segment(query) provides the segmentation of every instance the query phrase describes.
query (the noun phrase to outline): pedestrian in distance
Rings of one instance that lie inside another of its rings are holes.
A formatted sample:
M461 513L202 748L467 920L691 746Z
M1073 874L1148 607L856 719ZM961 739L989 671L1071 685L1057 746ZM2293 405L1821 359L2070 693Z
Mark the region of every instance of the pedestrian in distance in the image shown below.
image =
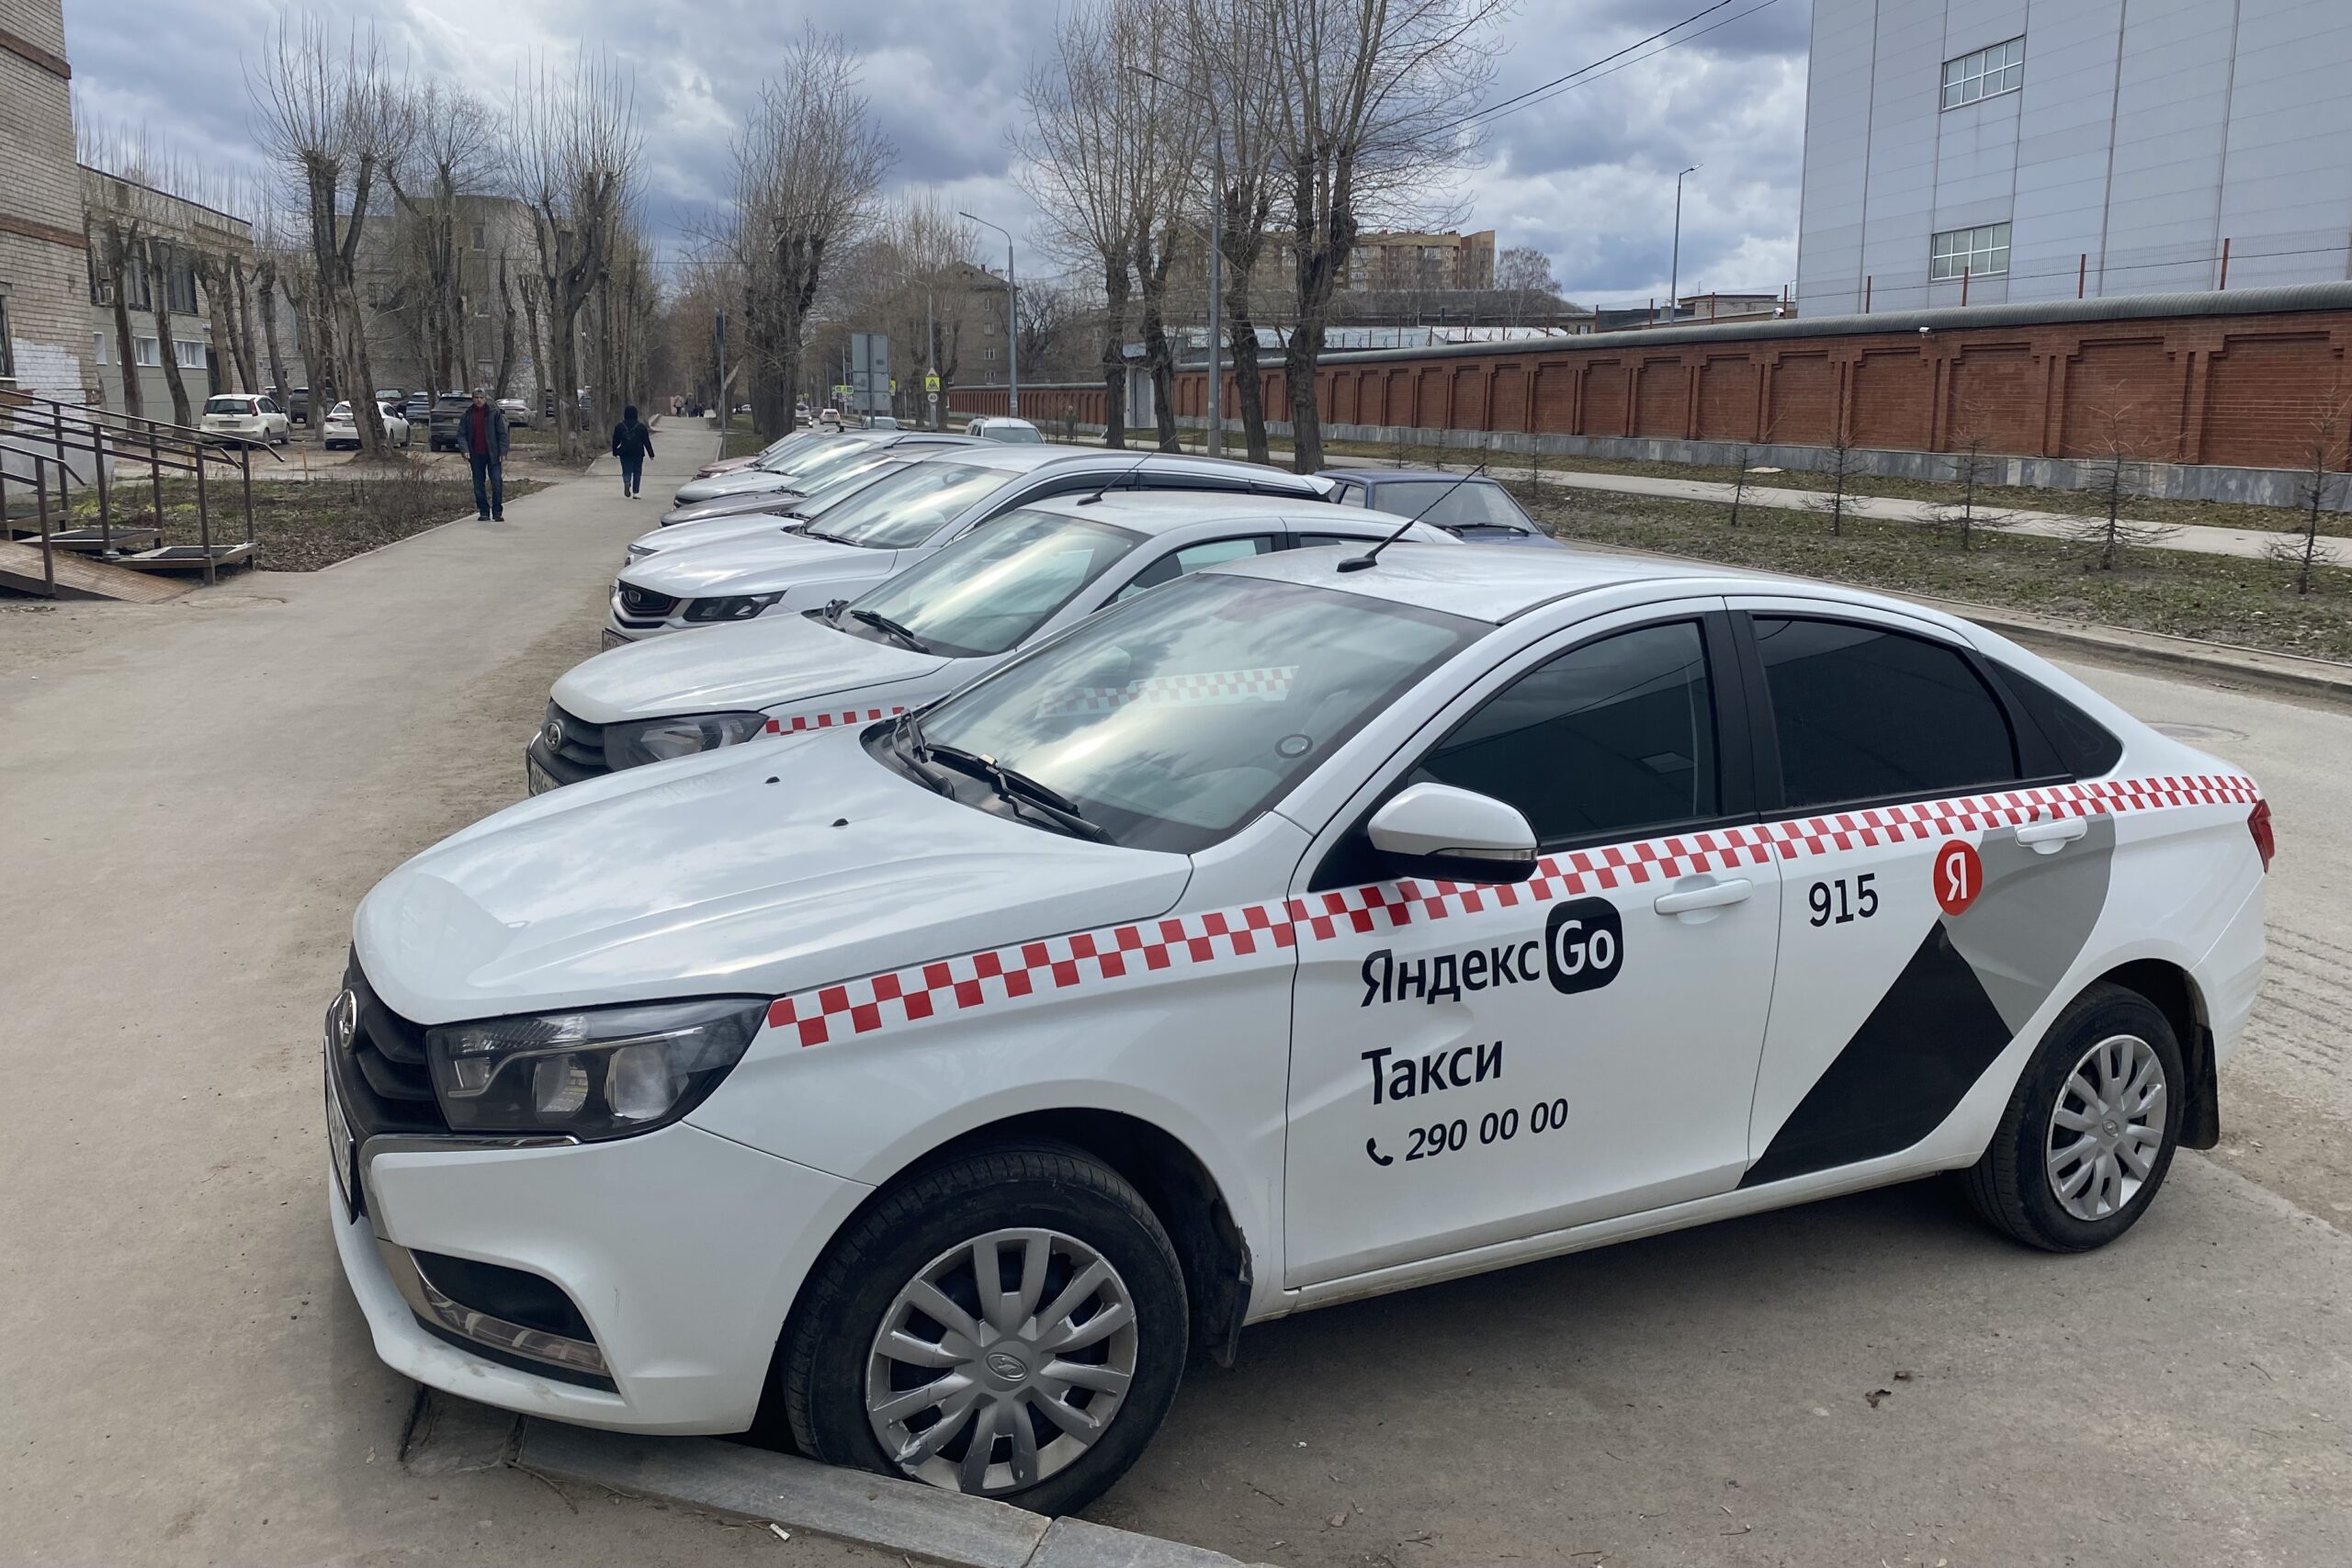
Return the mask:
M479 520L503 521L503 463L509 448L509 426L503 412L490 402L485 390L475 389L470 405L460 418L460 447L467 455L470 468Z
M650 427L640 421L637 406L629 405L625 409L623 420L613 431L611 449L621 464L624 497L635 500L640 492L643 462L653 454Z

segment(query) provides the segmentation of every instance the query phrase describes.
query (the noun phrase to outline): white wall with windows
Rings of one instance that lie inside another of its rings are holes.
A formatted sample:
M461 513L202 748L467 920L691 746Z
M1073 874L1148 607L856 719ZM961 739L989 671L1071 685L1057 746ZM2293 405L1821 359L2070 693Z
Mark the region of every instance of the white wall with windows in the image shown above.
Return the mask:
M2116 295L2220 287L2222 241L2230 241L2230 288L2352 277L2352 0L1814 0L1797 294L1802 313L1816 315L1959 304L1963 266L1971 304L2075 297Z

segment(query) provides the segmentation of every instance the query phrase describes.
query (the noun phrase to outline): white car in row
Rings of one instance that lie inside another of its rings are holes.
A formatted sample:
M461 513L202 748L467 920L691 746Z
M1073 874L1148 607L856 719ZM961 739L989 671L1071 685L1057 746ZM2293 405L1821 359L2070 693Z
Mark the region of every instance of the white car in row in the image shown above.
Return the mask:
M555 682L544 726L526 746L526 781L531 794L616 771L777 734L871 721L922 706L1101 609L1211 564L1283 550L1377 541L1401 530L1404 539L1453 545L1450 533L1382 513L1287 500L1195 491L1147 491L1099 501L1069 496L1036 502L1002 515L861 595L818 610L616 648L577 665Z
M631 541L626 549L625 566L656 554L736 540L762 541L779 535L798 533L862 490L922 458L924 451L880 448L828 468L820 479L806 481L807 491L769 499L763 510L711 515L701 520L660 525Z
M360 436L352 405L347 401L338 401L330 412L322 428L322 445L326 451L346 446L356 450L360 445ZM394 405L379 404L386 439L390 446L404 448L413 446L413 430L409 422Z
M2111 1243L2148 1210L2177 1149L2218 1140L2217 1069L2241 1038L2261 974L2269 813L2249 776L2146 727L2015 644L1954 617L1850 589L1577 552L1403 545L1273 552L1209 567L1100 613L916 714L811 729L590 781L507 808L412 859L365 897L325 1036L327 1201L335 1246L381 1358L419 1382L517 1412L649 1434L741 1432L766 1403L812 1457L1056 1513L1099 1495L1147 1446L1195 1356L1230 1361L1244 1325L1419 1284L1950 1169L2003 1233L2056 1253Z
M821 606L894 576L994 516L1046 497L1166 489L1253 493L1318 502L1329 496L1331 481L1224 459L1043 446L999 446L981 444L927 457L860 490L812 525L695 548L660 552L624 569L614 586L604 646Z
M200 429L208 434L248 446L277 446L286 444L289 437L289 419L270 396L253 394L217 394L208 399L198 422Z

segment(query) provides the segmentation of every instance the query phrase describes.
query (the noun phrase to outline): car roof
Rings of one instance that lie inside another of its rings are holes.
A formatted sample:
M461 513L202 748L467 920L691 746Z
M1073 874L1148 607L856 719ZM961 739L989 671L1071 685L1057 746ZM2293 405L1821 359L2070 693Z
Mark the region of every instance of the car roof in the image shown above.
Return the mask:
M1320 470L1317 477L1332 479L1347 479L1369 484L1396 479L1429 480L1433 479L1492 485L1500 482L1491 475L1477 475L1434 468L1408 468L1339 467Z
M1376 567L1340 577L1336 573L1337 551L1321 550L1279 552L1203 569L1329 587L1498 624L1556 600L1605 588L1648 581L1690 585L1692 592L1730 592L1788 581L1722 567L1575 550L1544 551L1477 547L1460 549L1401 544L1382 552ZM1865 593L1838 590L1839 596L1855 603L1891 603ZM1911 605L1900 605L1909 614L1925 615Z
M954 453L954 460L1015 472L1025 472L1051 467L1089 467L1113 477L1137 470L1236 479L1248 484L1272 484L1295 488L1299 498L1306 499L1320 491L1317 479L1244 461L1190 455L1054 446L1005 446L976 440L970 448Z
M1022 509L1096 521L1151 536L1195 525L1230 521L1244 524L1295 523L1303 527L1328 528L1335 525L1393 528L1407 520L1363 509L1338 510L1303 496L1274 496L1211 491L1110 490L1097 501L1088 496L1062 495L1029 502Z

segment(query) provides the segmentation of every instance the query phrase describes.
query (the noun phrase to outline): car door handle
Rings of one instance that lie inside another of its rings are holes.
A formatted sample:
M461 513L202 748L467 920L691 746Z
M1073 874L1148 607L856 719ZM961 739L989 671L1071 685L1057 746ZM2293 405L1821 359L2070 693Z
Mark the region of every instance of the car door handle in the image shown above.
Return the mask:
M2019 843L2032 846L2041 854L2054 853L2066 843L2081 838L2087 832L2087 819L2083 818L2061 818L2021 825L2016 831L2016 839Z
M1655 900L1654 908L1661 915L1674 915L1719 908L1744 901L1753 894L1753 883L1746 878L1728 878L1705 885L1662 895Z

